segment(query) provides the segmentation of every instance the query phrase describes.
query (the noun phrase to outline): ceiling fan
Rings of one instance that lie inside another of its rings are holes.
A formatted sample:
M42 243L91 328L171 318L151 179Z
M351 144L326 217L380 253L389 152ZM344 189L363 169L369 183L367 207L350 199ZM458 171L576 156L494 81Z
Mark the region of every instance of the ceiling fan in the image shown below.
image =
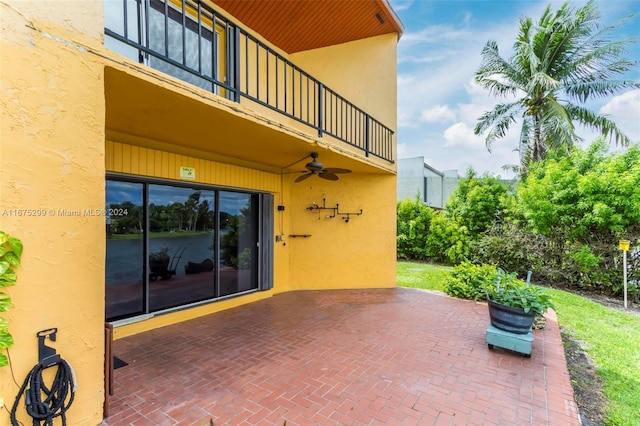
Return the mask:
M313 175L316 175L324 179L334 181L338 180L340 178L336 174L347 173L351 173L351 170L338 168L324 168L323 164L317 161L318 153L313 152L309 155L313 160L305 165L305 166L308 171L307 173L297 178L296 178L295 182L299 182L303 181Z

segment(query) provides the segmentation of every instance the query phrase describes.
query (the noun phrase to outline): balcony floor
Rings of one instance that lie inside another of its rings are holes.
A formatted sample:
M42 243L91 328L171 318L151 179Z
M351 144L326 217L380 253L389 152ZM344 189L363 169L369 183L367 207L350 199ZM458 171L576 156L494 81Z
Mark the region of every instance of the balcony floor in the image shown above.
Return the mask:
M115 371L115 394L111 398L111 415L103 425L204 425L210 418L218 425L282 425L286 419L287 425L542 425L580 425L556 317L550 311L546 328L536 331L531 359L502 349L489 350L485 342L485 333L489 319L486 305L447 297L439 293L402 288L393 289L306 291L291 292L230 310L118 340L114 344L114 354L130 364Z

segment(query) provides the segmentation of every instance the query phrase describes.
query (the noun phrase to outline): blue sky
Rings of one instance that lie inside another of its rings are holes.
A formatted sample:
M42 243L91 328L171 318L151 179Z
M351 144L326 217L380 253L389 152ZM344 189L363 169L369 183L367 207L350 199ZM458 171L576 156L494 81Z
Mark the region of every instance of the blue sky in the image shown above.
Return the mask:
M563 3L558 1L516 0L503 1L483 0L389 0L405 27L405 31L398 45L398 158L423 156L428 164L441 171L455 169L463 176L469 166L481 173L487 172L509 178L512 174L501 169L504 164L518 164L518 153L513 151L519 131L518 125L503 139L493 144L491 154L486 148L483 137L475 136L473 130L478 117L484 112L492 109L497 101L472 81L480 62L482 49L489 39L497 41L502 57L509 57L518 32L519 18L529 16L536 22L548 3L555 9ZM607 114L635 141L640 141L640 90L629 90L616 96L592 101L586 104L592 110ZM638 15L629 19L615 34L622 38L640 35L640 0L611 0L597 2L604 24L610 25L631 14ZM640 40L630 48L627 58L640 61ZM636 67L623 78L640 81L640 67ZM588 143L596 137L588 130L579 128L579 133ZM585 2L571 2L576 7Z

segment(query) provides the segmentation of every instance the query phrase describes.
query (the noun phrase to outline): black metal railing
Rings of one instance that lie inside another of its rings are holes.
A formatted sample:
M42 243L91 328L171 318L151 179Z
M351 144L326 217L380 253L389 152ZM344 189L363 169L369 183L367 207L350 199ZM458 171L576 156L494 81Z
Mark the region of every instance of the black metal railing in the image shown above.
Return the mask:
M307 73L264 43L199 0L105 0L105 45L113 50L149 66L237 102L243 97L280 113L317 130L319 136L330 135L373 156L393 162L393 131Z

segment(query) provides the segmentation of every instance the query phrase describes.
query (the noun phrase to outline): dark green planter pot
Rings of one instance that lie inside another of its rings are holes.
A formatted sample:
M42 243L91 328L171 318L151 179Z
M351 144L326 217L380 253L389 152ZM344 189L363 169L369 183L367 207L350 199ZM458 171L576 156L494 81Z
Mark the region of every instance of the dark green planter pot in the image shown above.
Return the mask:
M535 311L530 311L526 314L523 309L506 306L492 301L488 299L489 312L491 324L498 329L517 334L525 334L530 331L535 317Z

